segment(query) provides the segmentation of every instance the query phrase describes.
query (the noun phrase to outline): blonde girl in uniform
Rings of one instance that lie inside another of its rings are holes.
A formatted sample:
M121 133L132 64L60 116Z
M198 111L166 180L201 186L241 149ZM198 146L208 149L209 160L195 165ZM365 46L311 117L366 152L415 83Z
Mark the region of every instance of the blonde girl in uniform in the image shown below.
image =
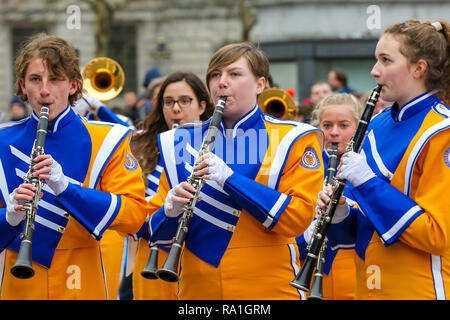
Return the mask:
M318 104L313 113L312 125L320 128L325 134L325 149L323 153L324 163L324 168L326 171L328 160L328 151L331 147L332 143L338 143L338 160L343 154L357 127L362 110L362 105L353 95L346 93L340 94L332 94L322 99ZM355 250L339 250L333 261L333 264L329 274L325 274L323 278L323 297L327 300L351 300L354 298L355 284L355 265L354 258Z

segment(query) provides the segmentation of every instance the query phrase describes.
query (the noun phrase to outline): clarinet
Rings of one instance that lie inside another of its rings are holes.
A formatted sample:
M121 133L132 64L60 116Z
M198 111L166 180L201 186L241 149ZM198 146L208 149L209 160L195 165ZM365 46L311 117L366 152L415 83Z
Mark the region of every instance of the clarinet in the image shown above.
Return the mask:
M141 276L147 279L154 280L159 278L156 274L156 273L158 269L158 256L159 250L158 245L151 245L150 247L150 251L147 263L145 267L141 272ZM178 120L175 120L172 126L172 130L178 128L180 124Z
M36 136L30 158L29 170L24 179L24 183L31 183L36 189L33 199L24 204L25 215L24 220L24 227L23 232L20 237L21 241L20 247L15 265L11 267L10 271L12 275L20 279L27 279L34 276L35 272L32 266L32 241L35 217L37 211L41 193L44 183L39 177L33 176L35 161L34 161L37 156L44 154L44 147L48 126L49 108L48 104L41 107Z
M319 255L316 266L312 285L310 294L307 299L310 300L323 300L323 274L325 259L325 252L327 244L325 240L320 250ZM334 177L336 169L338 163L337 159L338 155L338 143L332 143L331 149L328 152L329 158L327 170L327 175L325 181L325 186L329 185L333 185Z
M341 197L346 183L346 179L335 179L332 186L332 193L330 201L324 209L320 210L316 225L308 251L305 261L296 277L290 284L294 287L309 293L311 280L318 258L321 249L334 214L337 208L339 200ZM352 138L346 147L346 152L351 151L359 152L360 148L365 137L367 128L370 121L381 90L381 86L377 85L370 94L364 110L362 114L357 128Z
M192 197L183 207L183 213L178 225L177 231L167 258L162 268L156 272L158 278L168 282L179 282L179 276L177 271L181 255L181 251L188 231L188 226L193 215L195 206L199 199L200 192L204 183L203 177L195 176L193 171L189 177L188 176L187 182L193 186L196 190ZM221 120L227 97L220 97L215 107L206 136L199 151L198 156L195 162L203 155L211 151L213 147Z

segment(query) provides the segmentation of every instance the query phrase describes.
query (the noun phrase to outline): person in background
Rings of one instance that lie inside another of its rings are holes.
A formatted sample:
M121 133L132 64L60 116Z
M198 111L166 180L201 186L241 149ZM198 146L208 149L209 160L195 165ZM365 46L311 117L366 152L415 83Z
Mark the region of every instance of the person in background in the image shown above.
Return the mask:
M25 102L23 102L21 98L17 96L14 96L11 100L9 106L9 112L10 120L13 121L17 121L25 118L29 115L27 106Z
M124 106L124 112L123 110L124 115L128 117L131 121L134 126L136 127L138 123L142 120L140 117L140 115L136 105L137 103L137 96L135 92L133 91L128 91L123 94Z
M136 106L139 112L140 118L142 121L146 116L148 114L152 112L153 106L149 98L148 93L148 87L152 80L158 78L162 76L158 68L154 67L152 67L148 69L146 73L142 84L145 90L145 91L143 95L139 96Z
M310 89L310 95L309 99L304 99L299 105L297 109L298 119L306 123L311 123L312 113L319 102L326 96L332 93L331 87L328 83L323 81L320 81L313 84Z
M174 127L175 123L183 128L183 125L190 126L193 122L206 121L212 115L214 108L206 86L194 73L178 71L168 75L160 85L153 80L157 94L154 100L154 108L152 113L147 116L140 131L136 132L131 140L134 152L143 169L143 174L146 179L147 185L146 197L149 201L157 192L162 169L158 163L160 153L157 139L157 135ZM133 295L135 300L173 300L177 298L178 284L168 283L158 279L154 280L145 279L140 274L146 265L150 252L148 239L149 234L140 239L133 270ZM160 247L158 255L158 266L162 267L167 257L168 248Z
M328 76L328 82L334 92L341 93L356 93L356 91L348 86L348 82L347 73L342 69L336 68L338 69L333 69L329 71Z
M345 93L341 94L332 93L323 98L318 104L314 110L311 124L321 129L325 135L325 147L323 153L324 168L326 176L329 159L328 149L329 151L333 142L338 144L338 160L340 159L352 137L357 127L362 110L362 105L353 95ZM323 278L323 297L327 300L350 300L354 298L355 286L355 253L354 249L346 250L332 251L328 242L325 260L328 260ZM310 241L312 229L296 239L301 253L301 259L305 258L307 245ZM349 198L346 188L343 193Z
M312 85L310 91L310 97L311 103L313 107L317 106L320 101L325 97L331 94L332 92L331 87L328 83L323 81L319 81Z

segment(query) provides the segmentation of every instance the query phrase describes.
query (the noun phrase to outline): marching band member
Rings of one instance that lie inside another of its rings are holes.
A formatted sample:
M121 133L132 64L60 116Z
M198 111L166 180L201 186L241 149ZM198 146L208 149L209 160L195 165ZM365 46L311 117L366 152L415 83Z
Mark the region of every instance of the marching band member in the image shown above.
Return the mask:
M340 159L352 137L357 127L362 111L362 105L353 95L346 93L337 94L335 93L324 97L317 105L313 112L312 120L311 124L319 128L324 132L325 138L325 147L323 153L324 170L328 169L329 155L327 151L330 149L332 143L338 143L338 159ZM354 298L355 286L355 273L354 250L332 250L329 243L327 244L325 260L326 260L325 268L323 276L323 298L327 300L351 300ZM312 235L311 229L303 235L296 238L299 249L301 255L301 259L305 257L310 239L305 239L305 236ZM352 198L348 193L348 188L344 190L345 196ZM349 247L354 248L353 243Z
M30 39L20 53L16 61L16 94L29 103L33 110L32 116L0 130L0 195L3 206L0 210L0 250L6 249L1 295L1 299L107 299L107 291L102 264L101 250L98 241L107 229L133 234L137 232L146 219L147 207L140 167L131 152L129 144L130 128L105 122L86 122L74 113L71 107L82 93L82 79L75 50L65 40L55 36L40 34ZM40 109L45 104L49 105L49 127L46 138L45 154L37 156L34 174L45 182L34 225L33 249L32 256L35 275L29 279L17 279L8 271L16 260L20 242L19 236L23 229L24 203L32 199L35 189L32 184L22 183L30 162L30 155L35 137Z
M130 242L127 238L128 234L121 233L114 230L106 230L100 242L102 250L102 259L105 272L109 299L118 299L119 287L122 281L121 273L123 262L123 252L127 251L127 247ZM135 129L130 119L123 115L117 114L112 111L102 102L90 96L85 92L83 92L81 98L75 102L73 109L76 113L90 120L96 120L123 125L133 130Z
M170 243L176 231L183 206L195 190L186 180L193 170L207 181L203 187L190 224L181 259L181 269L178 299L299 299L301 295L297 290L287 285L294 275L299 263L295 237L306 229L314 218L315 198L323 182L322 151L323 134L317 128L294 121L280 120L263 114L257 103L257 97L264 89L269 70L269 64L265 55L250 43L239 43L224 46L215 53L208 66L206 80L214 102L223 96L227 98L222 120L215 142L213 151L201 157L194 163L205 133L209 126L208 122L183 126L182 130L169 131L159 135L158 139L163 168L158 193L150 200L151 214L150 225L151 241L164 244Z
M379 39L375 53L376 63L370 73L382 87L381 95L383 99L395 103L373 118L369 125L361 153L350 152L342 157L338 177L348 180L354 186L351 191L352 199L358 203L360 211L351 210L347 218L339 223L331 225L328 239L336 243L341 240L338 236L333 237L333 232L337 230L341 234L353 235L358 255L356 261L357 271L355 299L447 299L450 288L450 218L449 214L450 200L444 194L450 184L450 109L445 103L450 97L450 25L443 21L432 23L409 20L389 26ZM320 192L318 204L323 208L329 199L326 192ZM348 206L344 202L341 207Z
M162 167L158 162L160 157L158 146L157 135L174 127L174 123L182 125L196 121L205 121L212 115L214 108L207 88L197 76L190 72L177 71L171 74L162 82L153 103L154 107L152 112L144 119L142 130L135 133L132 139L132 146L134 153L142 168L144 174L147 178L146 196L149 201L157 193ZM150 252L148 234L143 238L139 239L138 249L133 270L133 296L135 300L176 300L178 288L176 283L168 283L158 279L154 280L145 279L140 274L146 265ZM158 266L162 266L167 256L168 249L161 246L158 255Z

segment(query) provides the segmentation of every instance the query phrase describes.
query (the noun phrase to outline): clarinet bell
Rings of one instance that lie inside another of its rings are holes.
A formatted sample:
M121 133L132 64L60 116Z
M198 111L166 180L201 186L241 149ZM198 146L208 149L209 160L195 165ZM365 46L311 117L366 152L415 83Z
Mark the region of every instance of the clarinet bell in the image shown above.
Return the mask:
M323 295L323 277L322 273L318 272L316 272L310 294L307 299L310 300L324 300Z
M17 278L22 279L28 279L34 276L35 272L32 266L31 257L31 242L27 242L23 241L20 246L19 253L15 264L10 269L11 274Z
M158 250L159 250L157 246L152 246L150 250L149 256L146 267L141 271L141 276L142 276L147 279L152 279L150 280L158 279L158 276L156 275L158 258Z
M168 256L162 268L157 270L156 274L158 278L167 282L178 282L179 280L178 269L181 253L182 248L177 243L173 243Z
M290 282L290 285L294 287L303 291L308 292L310 291L312 277L315 269L315 264L316 266L315 260L308 256L307 256L303 265L299 272L294 280Z

